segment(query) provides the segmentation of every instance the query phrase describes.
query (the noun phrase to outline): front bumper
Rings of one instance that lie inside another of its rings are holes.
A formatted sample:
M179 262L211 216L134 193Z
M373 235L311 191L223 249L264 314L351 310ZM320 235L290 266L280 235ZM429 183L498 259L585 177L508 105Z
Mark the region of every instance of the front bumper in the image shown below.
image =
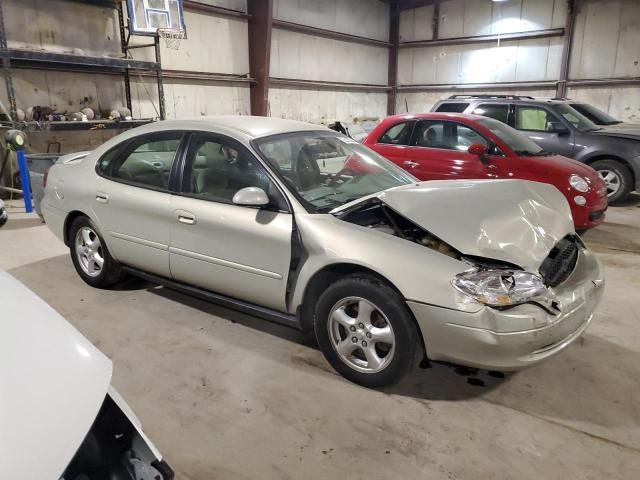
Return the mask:
M407 302L421 329L428 357L432 360L446 361L471 367L494 370L515 370L534 365L560 352L581 336L591 322L595 310L601 299L604 289L604 282L598 260L588 250L582 250L576 266L570 277L553 292L561 310L554 316L538 305L526 304L503 310L485 307L474 314L415 302Z

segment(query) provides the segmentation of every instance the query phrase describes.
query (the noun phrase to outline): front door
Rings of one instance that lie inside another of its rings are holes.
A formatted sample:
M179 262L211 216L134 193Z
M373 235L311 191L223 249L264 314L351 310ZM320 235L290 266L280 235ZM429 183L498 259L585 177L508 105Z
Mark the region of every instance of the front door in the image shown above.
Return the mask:
M519 130L545 150L557 154L571 158L573 153L574 144L573 139L573 134L564 121L550 111L541 107L525 105L515 105L514 127ZM554 123L562 125L567 128L566 132L559 133L551 131Z
M413 132L410 145L407 149L405 160L409 165L406 169L420 180L438 180L499 178L499 171L494 162L483 163L478 156L468 153L469 146L473 144L483 144L490 150L490 142L471 128L458 122L445 120L421 120L417 124Z
M167 131L137 137L128 142L109 151L99 161L97 167L98 176L95 191L91 191L93 209L101 231L112 255L120 262L161 276L170 277L168 251L172 216L168 186L170 173L183 136L183 132Z
M394 125L378 138L374 144L368 146L384 157L393 162L402 168L406 168L405 160L406 150L410 140L415 121L409 120Z
M173 216L170 247L170 268L174 279L248 302L286 312L285 295L291 257L292 216L283 197L262 166L250 152L232 139L212 134L198 133L192 135L186 156L180 193L172 198L171 210ZM271 204L264 208L257 208L234 205L232 199L236 192L245 187L260 187L270 196Z

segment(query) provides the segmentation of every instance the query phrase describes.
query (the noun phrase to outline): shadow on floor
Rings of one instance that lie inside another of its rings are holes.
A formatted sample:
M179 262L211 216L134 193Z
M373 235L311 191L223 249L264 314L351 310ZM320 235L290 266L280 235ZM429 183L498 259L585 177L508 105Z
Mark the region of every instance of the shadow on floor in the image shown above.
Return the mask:
M385 393L429 401L455 401L478 398L516 410L562 422L580 422L599 428L615 428L638 437L635 441L640 445L640 434L636 433L640 420L640 402L634 401L640 388L640 353L588 332L580 340L556 357L536 367L516 373L503 375L482 371L476 372L436 363L426 369L416 369L398 385L385 390ZM308 334L200 300L174 291L131 278L119 285L116 291L97 291L83 284L71 265L67 256L59 256L13 269L11 273L56 307L71 310L108 297L112 301L119 301L119 291L148 292L233 323L300 345L290 356L282 356L282 350L274 351L268 342L243 341L243 336L225 334L224 330L211 329L197 334L218 336L223 334L222 340L313 375L334 375L337 382L346 382L331 368L317 348L313 335ZM67 294L63 305L58 297L61 287L77 293L77 297ZM189 321L188 316L180 319L181 327L189 330Z
M33 217L26 218L22 218L14 219L9 213L9 218L7 222L0 230L0 232L10 230L16 230L28 228L37 227L43 225L42 220L38 216L34 214Z

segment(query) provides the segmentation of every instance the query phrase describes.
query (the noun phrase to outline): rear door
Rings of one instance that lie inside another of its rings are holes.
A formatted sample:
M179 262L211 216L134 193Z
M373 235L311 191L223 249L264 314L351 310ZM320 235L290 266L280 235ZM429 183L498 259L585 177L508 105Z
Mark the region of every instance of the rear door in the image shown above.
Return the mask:
M398 123L392 126L379 137L374 145L367 145L381 155L393 162L400 167L405 168L404 164L406 151L409 144L414 126L416 122L413 120L406 120Z
M490 147L491 142L469 127L458 122L445 120L422 120L417 122L406 155L407 170L421 180L498 178L497 168L492 164L483 164L477 155L469 154L467 150L470 145L477 143Z
M243 146L229 137L207 133L193 133L186 154L180 190L171 200L171 224L170 263L172 276L177 280L232 297L285 312L286 283L290 266L293 220L286 201L259 161ZM263 208L258 208L235 205L232 200L236 192L244 187L260 187L270 196L271 204Z
M569 157L571 158L573 153L573 130L571 130L565 121L546 108L530 105L520 105L516 104L513 123L514 128L520 131L535 142L546 151ZM553 132L551 126L553 122L559 123L567 128L566 133L561 133Z
M111 253L122 263L162 276L169 277L169 243L172 214L170 205L169 180L175 159L181 147L183 131L166 131L139 136L110 150L98 161L96 187L91 193L93 210Z

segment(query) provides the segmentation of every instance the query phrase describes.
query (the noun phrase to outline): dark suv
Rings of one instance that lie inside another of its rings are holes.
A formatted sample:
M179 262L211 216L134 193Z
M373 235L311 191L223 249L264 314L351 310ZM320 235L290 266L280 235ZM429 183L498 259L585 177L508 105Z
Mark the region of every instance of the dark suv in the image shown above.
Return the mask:
M547 151L578 160L591 166L597 171L606 183L609 203L621 202L634 190L640 190L640 130L628 129L602 128L573 108L564 100L547 100L524 96L490 95L453 95L447 99L437 102L431 110L435 112L447 112L472 113L487 116L503 122L519 130Z

